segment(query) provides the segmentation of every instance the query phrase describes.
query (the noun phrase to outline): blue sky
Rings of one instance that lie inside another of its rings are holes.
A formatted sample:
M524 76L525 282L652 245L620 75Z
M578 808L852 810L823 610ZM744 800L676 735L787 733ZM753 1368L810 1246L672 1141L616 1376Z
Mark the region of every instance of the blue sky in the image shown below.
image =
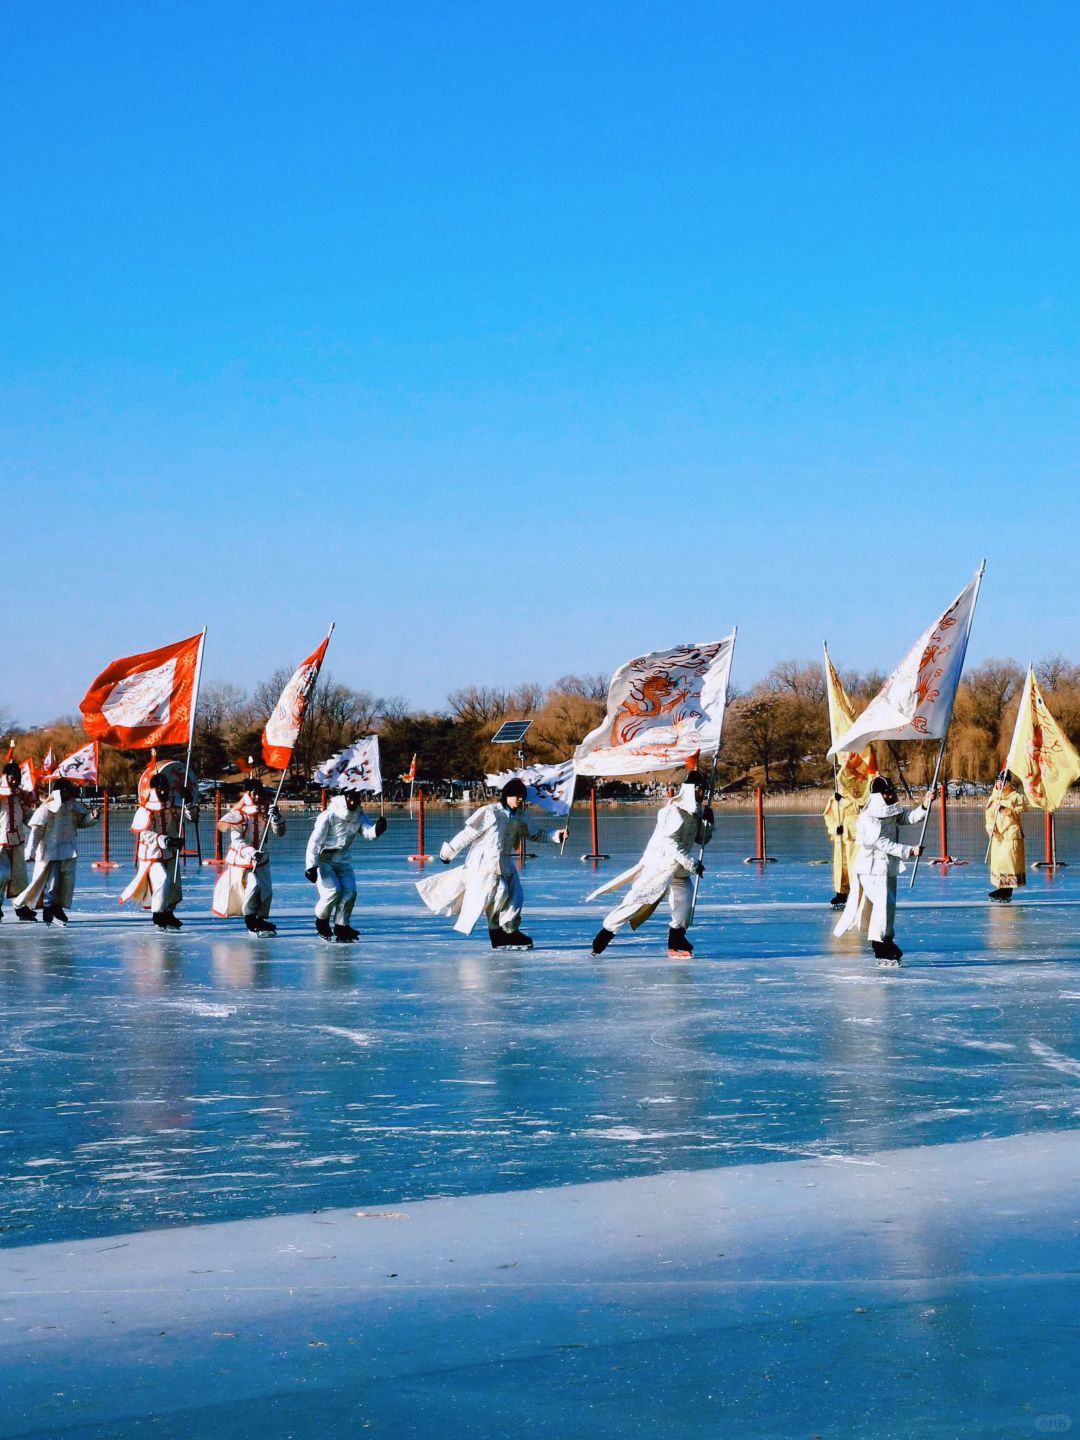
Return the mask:
M452 687L610 670L636 652L741 627L733 679L744 687L780 658L818 656L823 637L841 666L888 668L986 556L989 564L970 656L1080 653L1080 603L1071 558L1079 528L1078 10L1064 4L664 3L533 4L34 3L11 0L1 9L0 484L20 539L7 570L8 632L0 702L31 724L71 709L109 659L209 627L206 675L250 684L307 653L336 619L329 668L354 685L436 707Z

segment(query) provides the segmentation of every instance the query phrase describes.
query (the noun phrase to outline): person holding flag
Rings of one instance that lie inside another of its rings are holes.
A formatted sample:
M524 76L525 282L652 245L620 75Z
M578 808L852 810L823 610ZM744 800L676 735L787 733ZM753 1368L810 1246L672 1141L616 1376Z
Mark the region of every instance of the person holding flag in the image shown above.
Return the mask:
M53 790L34 812L28 823L29 837L26 846L26 859L35 865L28 885L14 900L17 911L42 905L44 922L49 926L55 921L65 926L68 922L67 909L71 904L74 893L77 857L77 831L97 824L100 812L76 799L76 787L70 779L60 778Z
M923 846L902 843L899 838L899 826L918 824L923 820L935 795L931 794L924 805L907 812L899 803L894 783L887 776L876 776L871 783L869 799L856 824L857 847L848 902L833 932L838 937L852 929L865 930L878 963L883 966L899 966L903 952L895 943L894 934L897 880L906 860L917 859L923 852Z
M184 897L176 861L183 848L183 820L197 818L196 812L189 806L190 796L174 789L173 776L179 777L179 762L165 762L159 768L155 757L140 781L140 797L142 802L136 811L130 828L137 837L135 876L119 897L120 905L134 899L151 911L152 924L158 929L181 929L182 925L174 910Z
M831 842L834 892L830 904L835 909L844 908L850 888L850 877L856 850L856 827L859 814L868 797L870 783L877 770L875 748L870 743L865 750L839 754L834 759L834 792L822 816ZM831 743L835 743L856 721L855 711L825 644L823 648Z
M2 903L4 898L15 898L27 887L25 851L28 830L27 819L34 805L33 797L22 788L22 770L14 760L11 746L0 777L0 918L2 918ZM37 917L33 907L17 904L15 912L18 919L24 922L35 922Z
M1023 814L1027 807L1022 784L1006 769L999 773L985 811L985 828L990 839L988 859L993 888L987 898L1000 903L1011 903L1013 889L1026 886L1026 859Z
M260 844L268 826L277 839L286 834L286 823L277 804L271 802L271 798L258 776L251 775L238 803L221 816L217 829L230 837L225 866L214 887L212 907L214 914L222 918L243 915L247 931L256 937L277 935L276 927L269 919L273 893L269 854Z
M326 809L317 818L307 845L305 860L305 879L317 885L316 931L322 938L340 943L354 943L360 935L349 923L357 895L355 873L348 855L358 835L369 841L377 840L387 829L387 821L381 814L373 821L363 812L361 790L353 788L335 794Z
M566 831L560 828L549 833L531 827L525 814L527 791L525 781L515 776L503 785L499 801L481 807L468 818L463 828L440 848L440 860L447 865L463 854L466 861L444 875L434 875L415 884L426 907L438 916L455 917L454 930L469 935L482 915L487 919L489 938L492 949L531 949L534 941L519 928L524 898L519 872L514 862L514 854L521 840L562 842Z
M674 798L658 812L654 833L637 865L610 880L589 895L589 901L630 883L629 893L606 916L592 943L591 955L600 956L620 929L628 923L635 931L650 917L666 895L669 906L668 956L672 959L692 959L693 947L685 934L692 921L693 901L691 877L704 875L704 863L690 852L696 844L703 848L712 839L714 820L712 808L705 802L707 785L703 773L691 768Z
M850 874L857 846L856 829L860 808L854 800L837 789L833 793L823 813L823 818L832 848L832 870L834 891L830 904L833 909L842 909L847 901L850 888Z

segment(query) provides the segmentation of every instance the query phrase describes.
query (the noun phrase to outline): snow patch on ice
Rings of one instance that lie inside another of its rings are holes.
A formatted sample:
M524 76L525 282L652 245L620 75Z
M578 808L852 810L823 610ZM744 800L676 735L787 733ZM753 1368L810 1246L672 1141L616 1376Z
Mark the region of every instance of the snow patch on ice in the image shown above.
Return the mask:
M1063 1073L1080 1078L1080 1062L1059 1052L1037 1040L1029 1039L1029 1049L1047 1065Z
M352 1030L341 1027L323 1025L315 1027L327 1034L345 1039L358 1047L363 1048L370 1046L373 1042L373 1038L369 1033L357 1030Z
M228 1018L236 1013L238 1007L217 1003L208 1002L195 999L180 999L161 1002L163 1007L183 1011L187 1013L214 1018Z

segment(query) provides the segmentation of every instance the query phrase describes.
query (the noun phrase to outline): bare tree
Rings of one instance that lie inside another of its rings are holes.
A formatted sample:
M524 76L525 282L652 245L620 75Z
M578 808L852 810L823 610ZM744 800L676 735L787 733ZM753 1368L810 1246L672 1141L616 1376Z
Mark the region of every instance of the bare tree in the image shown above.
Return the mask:
M468 686L451 693L446 699L453 715L461 721L474 724L487 724L503 716L508 708L509 696L507 691L493 687Z

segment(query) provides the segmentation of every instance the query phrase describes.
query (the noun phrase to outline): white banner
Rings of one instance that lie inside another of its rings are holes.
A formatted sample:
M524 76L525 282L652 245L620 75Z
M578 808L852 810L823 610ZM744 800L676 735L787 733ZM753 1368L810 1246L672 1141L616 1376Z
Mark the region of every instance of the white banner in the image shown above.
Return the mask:
M848 730L837 739L827 754L831 756L863 750L873 740L923 740L943 737L951 717L955 694L962 672L973 613L982 574L981 566L975 577L915 643L875 697Z
M368 736L325 761L314 771L313 780L322 788L343 791L361 791L374 794L382 794L382 783L378 736Z
M575 778L574 764L571 759L557 764L528 766L522 769L510 770L485 776L488 787L500 789L511 779L519 777L527 786L527 803L542 811L558 816L566 816L569 812L573 797Z
M62 760L45 778L52 780L65 778L79 784L98 784L98 763L96 742L92 741Z
M721 640L654 652L627 662L615 672L609 687L607 714L603 722L581 742L573 756L576 773L595 777L628 778L684 768L698 756L713 756L720 746L729 675L736 631Z

